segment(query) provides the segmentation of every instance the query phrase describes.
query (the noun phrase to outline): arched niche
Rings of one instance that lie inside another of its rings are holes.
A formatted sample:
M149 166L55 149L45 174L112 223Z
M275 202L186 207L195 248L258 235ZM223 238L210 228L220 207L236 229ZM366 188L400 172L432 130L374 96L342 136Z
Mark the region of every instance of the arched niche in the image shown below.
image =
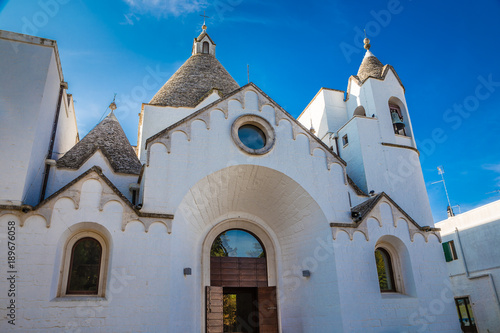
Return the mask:
M400 130L395 129L395 134L407 136L411 136L410 122L409 119L408 112L405 105L399 98L392 96L388 102L388 110L391 116L392 121L392 113L395 111L404 125L404 129Z

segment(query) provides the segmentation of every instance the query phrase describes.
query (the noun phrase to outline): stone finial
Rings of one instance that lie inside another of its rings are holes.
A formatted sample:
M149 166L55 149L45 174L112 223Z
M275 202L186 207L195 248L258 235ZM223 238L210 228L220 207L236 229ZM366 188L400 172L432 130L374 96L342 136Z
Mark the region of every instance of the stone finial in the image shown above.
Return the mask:
M364 40L364 48L367 50L369 50L371 46L370 44L370 40L369 39L365 37Z
M115 94L112 102L110 103L109 108L112 112L117 109L117 107L115 102L116 94Z
M316 131L313 125L312 120L311 118L310 122L311 120L311 124L310 131L312 134L316 134Z

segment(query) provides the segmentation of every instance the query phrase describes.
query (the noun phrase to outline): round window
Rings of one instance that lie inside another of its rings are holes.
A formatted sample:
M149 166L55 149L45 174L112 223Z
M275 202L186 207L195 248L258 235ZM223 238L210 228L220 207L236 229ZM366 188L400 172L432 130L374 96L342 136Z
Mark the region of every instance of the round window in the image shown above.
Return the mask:
M261 117L256 115L246 114L248 115L243 115L236 119L233 124L231 129L233 140L239 148L247 153L255 155L260 155L265 154L271 150L274 144L275 139L275 135L273 127L269 123L268 121Z
M259 128L253 125L247 124L242 126L238 130L238 136L242 143L246 146L251 149L257 150L263 148L266 143L266 137L263 131Z

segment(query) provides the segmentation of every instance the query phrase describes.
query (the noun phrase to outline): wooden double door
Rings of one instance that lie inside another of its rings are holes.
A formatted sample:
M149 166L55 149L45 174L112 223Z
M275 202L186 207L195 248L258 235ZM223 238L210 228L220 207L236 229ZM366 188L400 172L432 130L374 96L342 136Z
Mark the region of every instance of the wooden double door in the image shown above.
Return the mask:
M267 267L266 258L245 258L211 257L211 286L206 286L206 333L278 333L276 287L267 287Z

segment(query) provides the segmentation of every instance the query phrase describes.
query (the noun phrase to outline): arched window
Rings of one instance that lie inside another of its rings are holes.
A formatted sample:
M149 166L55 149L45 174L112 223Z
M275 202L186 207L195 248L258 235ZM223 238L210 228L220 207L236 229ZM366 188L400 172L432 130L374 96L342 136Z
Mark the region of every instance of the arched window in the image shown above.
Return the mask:
M250 233L239 229L233 229L221 233L214 241L211 248L211 257L227 257L250 258L265 258L265 253L264 248L258 239Z
M203 41L202 48L202 53L204 54L208 54L209 52L209 43L205 41L204 43Z
M378 247L375 251L375 257L377 269L380 290L383 292L395 292L396 290L395 281L393 271L393 267L391 257L389 253L383 248Z
M107 265L108 247L106 241L101 235L91 231L84 231L77 234L70 238L65 247L62 275L62 279L60 287L60 296L73 296L77 295L104 296L105 284L105 280Z
M229 229L219 234L212 243L210 251L210 286L207 290L207 299L222 299L222 309L217 301L207 303L207 317L213 322L217 319L219 324L211 327L212 323L207 323L207 332L212 328L218 332L259 332L258 327L276 327L268 331L277 332L277 304L274 298L266 295L275 293L275 287L268 286L267 260L264 247L258 238L249 232L239 229ZM266 321L261 314L265 305L266 311L271 310L266 316Z
M99 242L95 239L90 237L80 239L76 242L72 249L67 289L66 290L67 294L97 294L99 283L100 268L102 257L102 248Z

